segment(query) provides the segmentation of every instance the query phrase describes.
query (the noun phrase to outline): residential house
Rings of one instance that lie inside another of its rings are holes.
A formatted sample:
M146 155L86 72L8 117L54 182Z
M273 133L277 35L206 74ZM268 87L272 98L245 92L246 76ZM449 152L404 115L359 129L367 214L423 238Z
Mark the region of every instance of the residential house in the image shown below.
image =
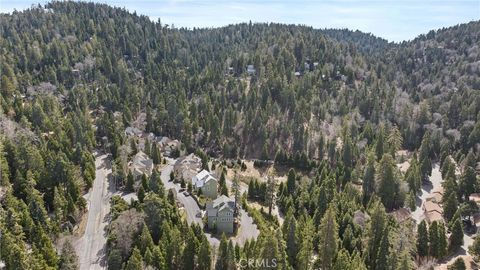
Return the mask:
M226 196L222 194L222 196L213 201L208 203L206 209L207 213L208 227L210 229L215 229L219 232L232 233L234 232L235 214L235 201Z
M135 136L140 137L142 135L142 131L139 129L135 127L127 127L124 132L126 136Z
M143 151L139 151L134 157L132 163L131 161L130 167L135 178L141 177L144 174L148 176L150 176L152 172L153 168L153 160L148 157Z
M247 68L247 73L250 75L254 75L256 72L256 70L253 65L248 65Z
M432 196L431 197L426 199L427 201L431 201L436 203L439 204L442 202L443 194L443 188L440 189L432 192Z
M470 193L469 200L471 201L475 201L477 204L480 203L480 193L472 193L471 195Z
M165 156L171 156L172 152L175 150L181 149L180 148L181 144L177 139L173 140L167 137L157 137L156 140L161 150Z
M201 159L193 153L186 156L183 156L177 159L174 165L174 171L177 178L178 179L182 179L186 180L191 179L201 170L202 164ZM193 181L192 184L193 186Z
M440 222L444 222L443 217L443 210L441 206L436 202L432 200L428 200L424 202L422 206L422 210L424 211L425 218L428 223L432 223L434 221Z
M207 171L206 170L202 170L201 172L192 177L192 185L196 192L197 191L201 190L202 194L207 197L213 199L217 198L218 182L218 180L214 177Z
M309 62L305 62L304 64L304 68L305 72L311 71L311 69L312 71L311 66Z

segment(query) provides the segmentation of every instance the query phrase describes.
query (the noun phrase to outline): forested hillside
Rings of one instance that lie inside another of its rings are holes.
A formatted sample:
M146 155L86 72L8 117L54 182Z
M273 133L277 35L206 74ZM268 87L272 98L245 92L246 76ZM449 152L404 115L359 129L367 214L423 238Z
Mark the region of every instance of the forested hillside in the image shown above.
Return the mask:
M323 269L358 269L360 264L369 269L411 269L424 254L419 254L415 224L399 224L387 213L404 206L413 210L423 180L428 180L434 163L440 163L445 181L445 219L450 225L439 230L453 230L457 221L466 214L457 210L468 203L470 194L479 191L478 174L480 143L480 21L429 32L411 41L394 44L368 34L343 30L321 30L295 25L245 23L210 29L178 29L122 9L100 4L68 1L55 2L10 14L0 14L0 61L1 73L0 122L0 254L8 269L68 269L72 249L67 243L63 251L55 246L58 235L73 229L86 209L82 194L89 189L95 176L94 149L101 148L111 152L115 163L120 166L120 147L128 144L123 131L142 114L146 115L145 131L181 140L183 154L203 150L209 157L272 160L277 165L295 169L302 174L289 176L290 182L276 189L278 205L286 217L282 230L264 232L257 242L234 251L223 242L225 269L233 267L228 261L265 252L272 237L277 246L272 252L286 259L279 265L285 268L306 269L314 265ZM148 247L137 242L115 254L118 268L131 257L157 268L210 268L206 262L185 264L182 256L199 253L210 257L210 249L196 227L177 223L180 217L162 189L151 193L137 206L118 205L140 222L135 232L148 240ZM395 164L399 149L413 152L410 169L400 173ZM353 220L357 209L369 217L365 230ZM161 221L147 220L156 204L163 209ZM159 245L159 241L178 244L173 251ZM430 257L441 258L448 254L446 248ZM253 65L255 73L247 73L247 65ZM117 175L124 183L127 176ZM161 261L153 266L153 257ZM174 234L170 239L164 231Z

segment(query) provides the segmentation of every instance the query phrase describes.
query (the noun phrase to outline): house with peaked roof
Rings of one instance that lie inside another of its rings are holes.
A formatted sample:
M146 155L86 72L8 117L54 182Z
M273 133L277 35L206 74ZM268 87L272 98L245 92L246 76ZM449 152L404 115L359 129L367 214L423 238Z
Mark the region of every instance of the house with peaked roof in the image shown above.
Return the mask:
M219 232L232 233L234 232L235 212L235 204L234 200L224 195L223 195L218 198L212 202L207 203L206 209L207 213L208 227L210 229L215 229Z
M209 198L213 199L217 198L218 194L218 180L210 174L211 173L205 170L203 170L200 172L192 177L192 185L194 189L198 192L200 190L203 195Z
M143 151L139 151L134 157L132 161L130 167L135 178L140 177L144 174L148 176L150 176L152 172L153 168L153 160L148 157Z
M442 222L443 222L443 210L441 206L437 203L433 201L429 200L428 200L424 202L422 206L422 210L424 211L425 218L428 223L432 223L433 221Z
M256 68L255 70L254 65L247 65L247 71L248 75L255 75L256 71Z

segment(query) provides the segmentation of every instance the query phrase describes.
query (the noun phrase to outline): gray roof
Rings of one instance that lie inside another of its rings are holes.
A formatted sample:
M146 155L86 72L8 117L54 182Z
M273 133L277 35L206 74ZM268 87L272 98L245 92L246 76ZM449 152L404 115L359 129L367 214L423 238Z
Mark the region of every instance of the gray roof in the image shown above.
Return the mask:
M224 195L221 196L213 201L213 208L218 209L219 212L225 208L230 208L232 212L233 211L235 206L234 200Z
M232 212L234 212L235 205L234 200L233 200L228 197L224 195L223 195L214 200L214 201L207 204L207 214L209 217L212 216L217 216L217 213L226 210Z
M217 181L217 179L211 175L208 171L204 170L203 170L196 175L192 179L193 184L198 188L200 188L210 181Z
M144 173L148 175L150 174L153 168L153 160L148 157L144 152L140 151L134 156L132 163L133 171L139 174L143 174Z

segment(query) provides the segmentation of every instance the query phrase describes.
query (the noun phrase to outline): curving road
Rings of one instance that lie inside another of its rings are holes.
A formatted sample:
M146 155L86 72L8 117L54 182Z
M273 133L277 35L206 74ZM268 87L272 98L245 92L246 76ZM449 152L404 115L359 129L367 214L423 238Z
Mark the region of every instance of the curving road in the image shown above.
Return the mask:
M108 156L104 154L95 153L96 176L91 190L83 197L87 200L88 217L84 233L81 237L74 242L74 244L79 260L80 269L107 269L106 254L106 234L105 229L109 221L108 215L110 210L110 205L109 201L112 193L113 186L109 186L108 176L111 172L111 167Z

